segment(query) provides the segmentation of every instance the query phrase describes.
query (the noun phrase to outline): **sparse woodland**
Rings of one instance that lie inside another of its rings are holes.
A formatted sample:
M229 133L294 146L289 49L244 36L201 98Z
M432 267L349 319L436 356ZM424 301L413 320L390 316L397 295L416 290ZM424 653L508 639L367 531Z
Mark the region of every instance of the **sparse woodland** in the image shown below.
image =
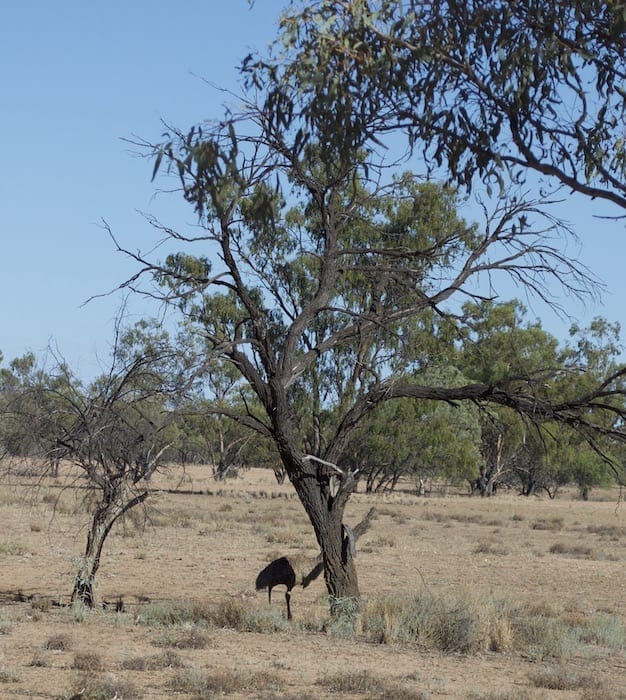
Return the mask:
M180 250L164 259L125 247L124 232L107 229L113 245L138 268L119 288L163 303L180 323L167 329L151 318L129 326L120 314L107 370L89 381L76 376L58 351L0 360L0 515L6 533L0 547L3 603L0 632L34 657L28 671L0 645L0 682L23 690L39 673L53 677L52 697L328 697L344 693L362 697L542 698L563 690L584 698L626 698L623 566L626 555L622 499L626 476L626 369L619 325L598 317L586 328L573 321L568 339L552 337L519 299L502 297L503 280L514 281L522 297L566 315L572 306L601 293L595 274L567 253L578 232L555 214L555 203L570 196L603 199L623 218L626 198L623 116L626 105L626 8L619 2L454 2L295 0L285 9L274 46L241 62L242 90L222 114L198 115L197 125L165 125L161 138L132 141L151 160L155 189L177 190L196 218L194 227L151 219L156 234ZM255 578L272 560L320 562L325 586L294 587L293 621L253 589ZM453 652L466 677L474 666L512 679L463 687L450 679ZM122 657L109 646L117 623L123 636L138 632L143 652ZM324 657L328 671L299 670L295 649ZM356 548L350 532L372 505L378 515ZM52 625L68 630L65 639L32 642ZM102 638L104 653L84 646L84 630ZM419 665L441 662L441 687ZM243 668L241 648L253 658L259 672ZM154 671L153 684L130 678L144 670ZM38 556L47 560L39 581L32 573ZM534 671L518 669L520 658L538 664ZM67 668L74 670L75 687L67 686ZM264 635L252 645L243 634Z

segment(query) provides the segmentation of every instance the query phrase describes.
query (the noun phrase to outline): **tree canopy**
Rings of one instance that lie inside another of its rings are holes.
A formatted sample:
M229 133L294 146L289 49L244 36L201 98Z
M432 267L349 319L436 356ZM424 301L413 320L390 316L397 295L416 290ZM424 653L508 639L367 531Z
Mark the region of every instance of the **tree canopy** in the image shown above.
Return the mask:
M279 40L270 59L248 56L243 68L250 84L266 91L265 112L279 127L286 123L295 128L294 145L300 148L317 136L330 156L348 157L353 147L374 147L385 134L403 132L409 148L422 156L424 165L446 179L470 187L477 179L502 185L506 175L519 182L532 170L575 191L608 200L622 208L626 205L626 152L622 125L626 100L626 5L620 1L575 0L559 3L531 0L512 3L501 0L447 0L432 3L415 0L318 0L311 2L292 2L282 19Z
M550 303L554 286L579 296L593 291L593 281L585 268L566 255L562 239L571 234L542 198L508 186L524 180L524 172L536 171L581 192L624 204L621 132L623 44L619 39L623 20L616 3L487 3L322 0L304 5L295 2L283 17L279 38L267 57L249 57L242 66L245 81L241 107L185 130L169 126L160 143L143 142L154 159L153 175L173 174L198 218L198 227L186 231L156 223L181 249L162 262L117 246L137 261L139 272L124 285L138 290L146 273L166 301L177 306L202 341L205 360L233 368L243 391L237 408L214 402L211 410L227 415L271 440L310 519L320 545L333 613L360 595L343 512L360 476L360 465L339 466L353 437L378 407L397 398L511 410L533 424L567 425L609 460L604 443L624 440L623 367L610 367L604 377L563 390L558 362L529 373L524 363L475 365L476 375L442 371L456 357L452 349L472 336L472 314L459 311L464 302L493 303L495 294L481 292L480 279L504 271L528 292ZM499 186L485 198L485 220L469 224L457 213L463 188L479 180ZM417 167L389 169L384 143L397 138ZM560 120L566 104L569 118Z

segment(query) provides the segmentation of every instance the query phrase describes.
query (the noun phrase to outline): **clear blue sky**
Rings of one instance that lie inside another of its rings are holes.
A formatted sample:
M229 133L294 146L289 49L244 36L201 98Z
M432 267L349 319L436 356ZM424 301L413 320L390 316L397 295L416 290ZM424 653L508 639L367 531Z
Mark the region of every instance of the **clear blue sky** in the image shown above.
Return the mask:
M2 137L0 180L0 348L6 361L31 350L40 355L51 342L79 374L92 376L99 358L106 365L114 320L122 295L100 298L82 305L90 297L112 290L137 269L116 251L99 224L105 219L126 247L145 250L155 236L138 211L150 212L174 227L193 220L192 212L176 197L153 197L150 162L133 156L123 139L134 135L157 140L162 130L161 118L184 129L204 119L219 116L225 96L206 85L205 80L227 88L237 89L237 63L253 48L264 49L276 32L277 15L284 4L275 0L258 0L250 10L247 0L186 0L176 3L153 0L114 0L95 2L80 0L6 0L0 4L0 122ZM596 314L621 323L626 330L625 273L626 234L623 223L611 224L593 219L592 213L604 211L593 203L571 199L564 211L584 242L579 257L609 286L603 304L584 309L570 305L571 312L584 322ZM154 312L140 299L130 300L130 312L138 317ZM562 337L567 326L546 313L544 326ZM531 312L543 318L543 309L537 305Z

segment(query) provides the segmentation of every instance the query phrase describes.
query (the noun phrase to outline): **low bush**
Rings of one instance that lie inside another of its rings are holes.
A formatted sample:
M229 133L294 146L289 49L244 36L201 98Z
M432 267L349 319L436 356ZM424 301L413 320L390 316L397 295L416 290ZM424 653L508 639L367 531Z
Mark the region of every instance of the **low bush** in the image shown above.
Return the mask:
M102 677L86 672L79 675L76 679L71 690L65 697L70 698L78 697L82 700L119 700L122 698L127 698L140 699L142 695L133 684L117 677L111 674L108 674Z
M480 600L471 595L462 594L454 597L435 596L426 591L421 591L411 597L395 596L373 602L366 607L361 617L361 625L363 633L367 639L381 643L397 642L414 643L425 648L450 653L473 653L484 650L505 651L511 646L510 612L506 603Z
M280 680L277 675L266 672L251 673L238 670L207 671L191 668L180 672L169 683L170 690L177 693L186 693L193 696L195 700L211 699L218 695L230 695L244 691L280 691L281 687Z

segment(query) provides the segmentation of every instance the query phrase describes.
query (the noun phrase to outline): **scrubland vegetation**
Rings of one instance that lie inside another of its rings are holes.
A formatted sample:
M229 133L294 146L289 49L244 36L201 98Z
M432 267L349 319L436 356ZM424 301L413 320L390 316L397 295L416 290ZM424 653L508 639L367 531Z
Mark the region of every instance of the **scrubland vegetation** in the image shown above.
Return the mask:
M359 541L357 561L365 601L359 615L330 618L323 581L293 591L293 620L288 622L279 588L269 607L265 592L254 592L255 574L276 555L315 554L315 544L303 513L288 485L277 485L271 470L252 469L237 479L217 484L206 467L190 467L183 482L176 471L155 478L154 488L162 491L143 518L120 522L113 530L96 591L97 604L92 610L70 600L73 562L81 550L75 535L89 516L82 501L54 479L3 487L0 514L3 536L0 551L0 679L2 696L112 698L317 698L328 697L377 698L612 698L626 697L626 612L622 574L626 555L626 528L617 490L598 491L594 500L579 501L573 488L558 497L528 499L507 493L486 500L447 488L419 498L410 482L391 495L355 493L347 522L356 523L373 504L377 512L371 528Z

